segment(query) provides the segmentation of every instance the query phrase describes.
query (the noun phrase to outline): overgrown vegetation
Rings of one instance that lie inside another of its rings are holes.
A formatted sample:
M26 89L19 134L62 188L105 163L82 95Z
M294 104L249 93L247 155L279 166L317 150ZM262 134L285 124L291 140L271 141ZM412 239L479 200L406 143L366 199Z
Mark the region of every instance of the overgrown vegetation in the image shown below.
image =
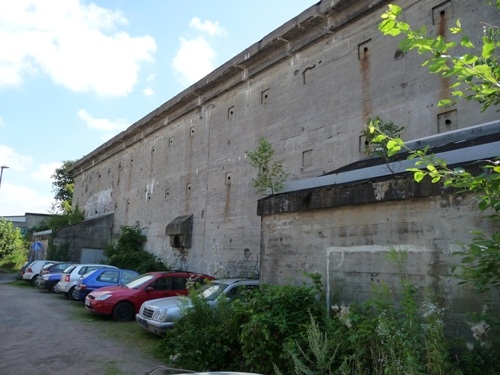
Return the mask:
M10 269L19 269L26 262L28 251L28 243L19 229L14 227L13 223L4 218L0 218L0 266Z
M247 151L247 155L250 161L250 165L258 169L257 176L254 180L253 178L254 186L258 192L265 192L269 190L273 194L280 191L283 187L288 175L283 169L283 160L273 161L273 157L275 152L272 146L265 137L261 136L258 141L258 147L253 151Z
M55 201L53 208L54 213L65 214L71 213L72 207L72 201L74 189L74 178L69 171L76 161L63 161L62 166L56 169L54 173L51 177L53 178L52 189L55 195L54 197Z
M306 375L359 375L363 374L380 375L436 374L463 375L478 374L491 375L500 373L500 347L489 335L487 323L479 320L470 326L470 334L460 337L447 335L453 330L446 330L445 311L436 301L440 296L433 296L431 290L419 289L409 282L405 274L401 273L399 288L391 289L386 283L374 284L372 298L362 303L338 304L331 306L330 316L326 316L322 291L318 290L318 282L313 286L265 285L247 301L222 302L215 308L193 295L193 307L185 310L185 317L159 341L157 353L168 365L200 371L219 369L267 374ZM405 249L393 249L388 250L388 258L403 273L407 255ZM464 328L470 323L463 321Z
M159 258L148 252L144 248L147 238L142 232L140 228L137 226L125 226L121 227L119 235L116 240L105 247L105 254L108 259L108 264L121 268L134 270L140 273L155 271L168 270L171 268L162 262Z
M372 118L369 118L367 122L369 126L362 131L361 134L365 139L364 150L363 150L366 155L374 157L380 157L388 160L387 149L387 143L390 139L381 139L377 137L377 135L370 131L370 126L377 126L380 131L392 138L401 138L401 134L404 129L404 126L399 126L391 122L385 122L379 117Z
M222 369L235 371L245 369L252 372L271 374L275 363L289 372L293 369L284 349L296 342L304 342L303 333L312 315L319 321L324 321L324 307L318 298L318 289L308 286L276 286L267 285L258 292L253 292L250 301L244 302L237 300L227 304L222 301L213 309L203 300L193 296L193 307L186 312L186 316L162 339L158 352L165 361L175 366L199 371L204 370Z

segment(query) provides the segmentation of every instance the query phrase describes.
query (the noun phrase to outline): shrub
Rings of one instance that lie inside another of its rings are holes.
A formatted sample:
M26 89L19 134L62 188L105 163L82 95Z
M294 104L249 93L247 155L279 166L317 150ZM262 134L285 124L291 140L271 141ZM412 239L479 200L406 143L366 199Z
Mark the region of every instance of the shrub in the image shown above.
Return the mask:
M204 300L194 297L192 306L173 330L168 332L162 340L157 353L168 363L175 366L200 371L219 369L238 371L246 371L272 374L274 362L282 369L291 369L283 343L304 342L303 334L311 315L323 322L324 308L317 297L317 289L306 286L264 286L245 301L236 300L230 303L222 301L213 309Z
M13 269L20 268L27 259L28 249L28 245L21 233L19 229L14 227L13 223L3 218L0 218L0 265Z
M145 243L148 238L143 234L138 226L129 227L124 225L120 230L120 233L116 241L107 245L105 249L105 255L107 256L109 264L120 268L136 270L137 272L142 273L153 271L170 270L169 266L164 264L161 260L143 249Z

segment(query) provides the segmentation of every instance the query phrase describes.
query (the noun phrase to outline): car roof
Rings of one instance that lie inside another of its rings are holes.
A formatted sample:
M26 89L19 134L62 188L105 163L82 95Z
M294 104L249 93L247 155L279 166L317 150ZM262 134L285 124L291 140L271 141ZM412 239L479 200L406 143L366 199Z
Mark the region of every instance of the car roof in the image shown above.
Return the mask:
M153 271L142 274L145 275L156 275L175 274L183 274L196 275L208 277L213 278L213 276L208 275L198 272L187 271L177 270L169 270L167 271Z
M230 285L238 283L258 284L260 283L258 279L238 278L226 278L224 279L218 279L213 282L216 283L222 283Z
M79 267L79 268L91 266L96 266L102 268L110 268L117 269L118 267L110 265L104 264L98 264L86 263L82 264L76 263L74 263L69 266L68 267L65 271L71 267L74 267L70 272L74 271L75 269Z

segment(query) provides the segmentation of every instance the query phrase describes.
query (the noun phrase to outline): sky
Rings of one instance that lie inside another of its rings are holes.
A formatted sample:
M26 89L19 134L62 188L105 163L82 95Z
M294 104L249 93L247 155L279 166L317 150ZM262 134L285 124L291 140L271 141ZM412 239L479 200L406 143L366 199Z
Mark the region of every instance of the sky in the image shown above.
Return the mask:
M250 1L208 0L97 0L0 0L0 165L2 169L0 184L0 216L22 216L26 213L53 213L54 192L51 177L64 161L75 161L90 153L102 144L151 112L173 97L277 28L320 0L254 0Z

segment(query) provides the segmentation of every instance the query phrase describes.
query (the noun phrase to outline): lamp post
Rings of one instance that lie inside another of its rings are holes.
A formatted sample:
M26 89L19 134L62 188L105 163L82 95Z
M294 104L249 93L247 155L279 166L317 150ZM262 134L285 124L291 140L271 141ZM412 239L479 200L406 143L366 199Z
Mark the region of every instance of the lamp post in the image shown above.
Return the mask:
M1 184L3 172L4 169L8 169L10 167L6 166L4 166L4 165L0 167L0 186L1 188Z

